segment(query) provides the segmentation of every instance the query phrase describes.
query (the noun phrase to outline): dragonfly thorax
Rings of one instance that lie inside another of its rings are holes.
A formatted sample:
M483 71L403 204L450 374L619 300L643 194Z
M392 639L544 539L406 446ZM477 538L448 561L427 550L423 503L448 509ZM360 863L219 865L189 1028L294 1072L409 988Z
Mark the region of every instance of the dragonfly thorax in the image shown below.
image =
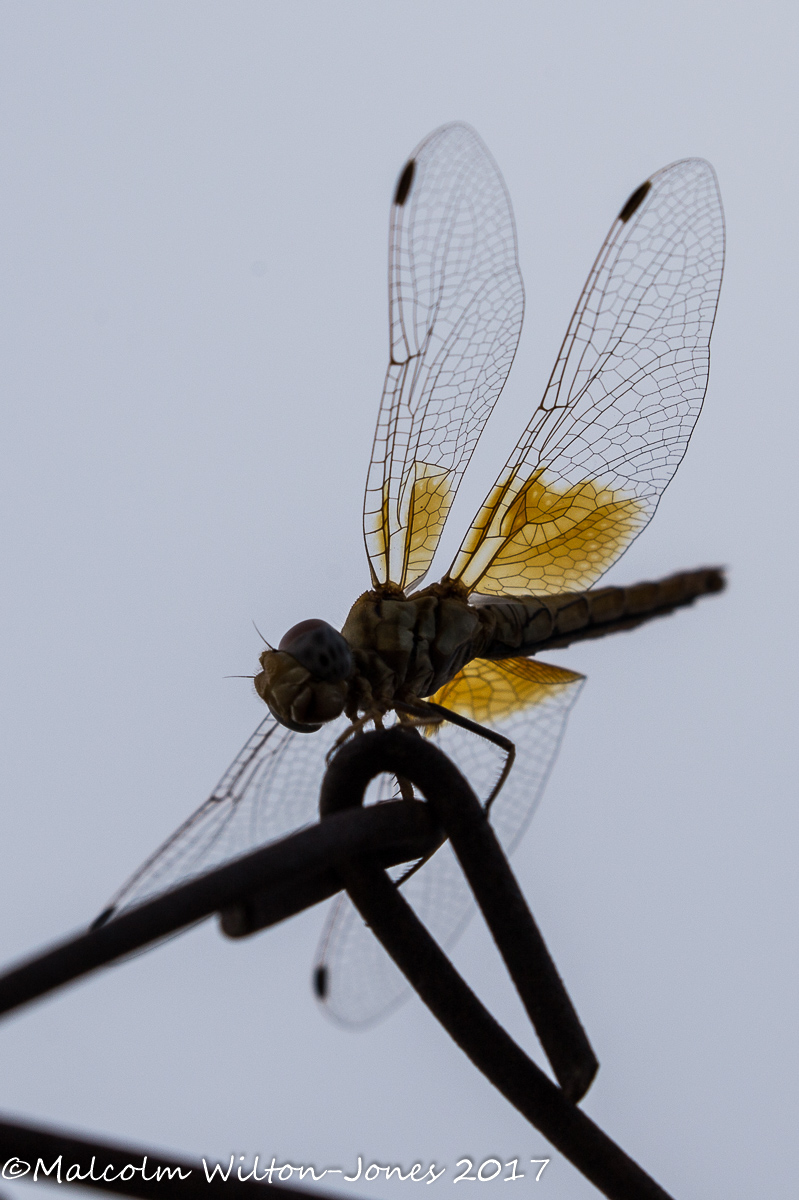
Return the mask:
M407 598L392 584L365 593L355 602L341 631L353 653L355 669L351 683L351 706L366 714L384 713L393 707L395 700L410 702L431 695L453 676L476 653L481 621L480 612L467 603L465 589L458 583L432 585Z
M293 626L280 641L277 651L267 650L260 656L262 670L255 678L255 688L280 723L297 732L315 732L323 724L341 715L347 701L349 689L347 681L353 672L353 660L349 645L343 636L325 621L312 619Z

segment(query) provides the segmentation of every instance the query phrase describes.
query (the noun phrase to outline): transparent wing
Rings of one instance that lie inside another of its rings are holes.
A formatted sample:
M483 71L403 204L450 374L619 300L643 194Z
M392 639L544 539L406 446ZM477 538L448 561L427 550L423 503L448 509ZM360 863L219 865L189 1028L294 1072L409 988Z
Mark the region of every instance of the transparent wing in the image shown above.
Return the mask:
M555 760L569 712L582 686L582 676L524 658L494 662L475 660L431 699L503 733L515 742L517 753L511 774L491 807L491 822L506 853L513 851L530 821ZM345 895L335 900L319 947L318 964L325 968L326 994L323 1003L329 1014L347 1026L361 1026L377 1020L407 996L410 987ZM448 842L402 885L402 893L443 948L453 945L473 914L475 901ZM456 763L478 795L487 798L500 772L503 757L493 744L446 722L434 734L437 743ZM402 877L404 868L395 868L394 878Z
M623 552L652 517L660 497L681 460L704 399L709 370L709 345L721 283L724 251L723 213L715 173L706 161L691 158L664 168L635 191L616 218L585 285L542 401L463 542L450 572L471 590L490 595L549 594L589 588Z
M121 888L102 915L103 922L125 910L317 820L318 800L327 751L348 723L344 717L314 734L298 734L284 728L270 714L262 721L206 801L176 831Z
M518 264L515 228L510 200L498 168L476 133L466 125L452 124L434 132L418 146L400 176L391 212L389 259L390 358L378 418L364 502L364 535L374 583L390 580L404 588L419 582L428 570L458 485L485 423L503 387L516 350L523 317L524 291Z

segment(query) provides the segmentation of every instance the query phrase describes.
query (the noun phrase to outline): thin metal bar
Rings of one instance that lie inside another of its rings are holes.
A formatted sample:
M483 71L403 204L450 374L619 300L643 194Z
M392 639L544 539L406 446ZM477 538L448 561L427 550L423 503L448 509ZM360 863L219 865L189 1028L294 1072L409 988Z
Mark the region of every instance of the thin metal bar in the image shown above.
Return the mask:
M121 914L107 923L69 939L0 975L0 1014L9 1012L69 982L183 928L241 903L253 892L261 897L261 926L281 920L336 893L342 886L336 867L341 858L354 854L377 855L384 866L405 862L422 855L441 840L440 832L435 826L428 806L418 801L402 800L340 814L335 820L322 822L204 875L149 902ZM234 929L241 912L229 917ZM271 913L265 899L272 892Z
M384 871L363 857L339 867L346 880L348 893L366 922L448 1033L475 1065L526 1118L610 1200L671 1200L668 1194L551 1082L504 1030L465 983ZM457 770L439 750L405 729L370 733L343 749L330 766L323 784L320 811L333 812L352 801L353 792L361 797L377 762L380 770L399 770L419 787L424 776L429 803L438 809L442 824L447 827L449 800L440 798L436 784L452 773L452 789L461 792ZM448 831L452 840L462 841L460 827Z
M611 1200L672 1200L666 1192L552 1083L497 1022L468 987L383 871L362 861L341 868L346 875L348 893L364 919L450 1036L491 1083L590 1181Z
M345 745L327 769L320 798L320 812L324 816L361 803L370 778L387 769L406 777L423 792L451 843L566 1097L576 1102L587 1092L599 1066L576 1012L482 806L464 777L438 748L412 730L396 728L388 731L366 734Z

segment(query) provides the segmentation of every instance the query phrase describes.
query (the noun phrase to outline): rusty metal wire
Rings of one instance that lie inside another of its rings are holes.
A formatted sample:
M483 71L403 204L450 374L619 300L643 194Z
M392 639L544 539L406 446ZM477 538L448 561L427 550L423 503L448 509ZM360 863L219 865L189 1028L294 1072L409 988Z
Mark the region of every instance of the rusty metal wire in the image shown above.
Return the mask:
M237 937L275 923L346 888L353 902L400 969L456 1043L487 1078L598 1189L613 1200L669 1200L668 1194L577 1107L599 1065L543 940L477 797L453 763L434 745L413 731L397 727L352 738L331 761L322 785L319 823L192 881L50 949L0 976L0 1013L9 1012L69 982L218 912L225 932ZM448 836L560 1085L553 1083L500 1026L465 983L386 873L386 868L430 854ZM90 1156L95 1144L33 1127L0 1123L0 1149L24 1145L72 1148ZM361 808L369 780L386 771L411 782L428 801L402 800ZM119 1156L146 1153L162 1164L160 1155L103 1144L97 1153ZM114 1186L125 1195L150 1197L139 1180ZM159 1190L178 1186L185 1197L186 1182L161 1180ZM320 1195L294 1187L294 1195Z

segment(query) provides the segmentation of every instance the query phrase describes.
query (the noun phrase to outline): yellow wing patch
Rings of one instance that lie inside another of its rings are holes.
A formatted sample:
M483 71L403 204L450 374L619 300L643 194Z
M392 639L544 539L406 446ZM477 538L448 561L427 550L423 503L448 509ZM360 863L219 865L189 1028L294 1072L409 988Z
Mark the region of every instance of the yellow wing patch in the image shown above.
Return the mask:
M493 725L515 713L549 699L584 677L580 674L548 664L521 657L497 661L474 659L429 699L481 724ZM432 734L436 729L427 726L427 732Z
M620 555L650 518L652 505L589 480L570 486L548 482L542 470L523 480L518 470L501 479L488 498L464 540L450 574L465 583L469 590L494 595L551 594L588 589Z
M454 497L451 471L416 460L404 475L396 514L392 517L392 505L385 488L381 514L369 533L369 549L373 559L386 561L386 548L390 546L390 559L387 563L386 577L402 588L425 574L429 568Z

